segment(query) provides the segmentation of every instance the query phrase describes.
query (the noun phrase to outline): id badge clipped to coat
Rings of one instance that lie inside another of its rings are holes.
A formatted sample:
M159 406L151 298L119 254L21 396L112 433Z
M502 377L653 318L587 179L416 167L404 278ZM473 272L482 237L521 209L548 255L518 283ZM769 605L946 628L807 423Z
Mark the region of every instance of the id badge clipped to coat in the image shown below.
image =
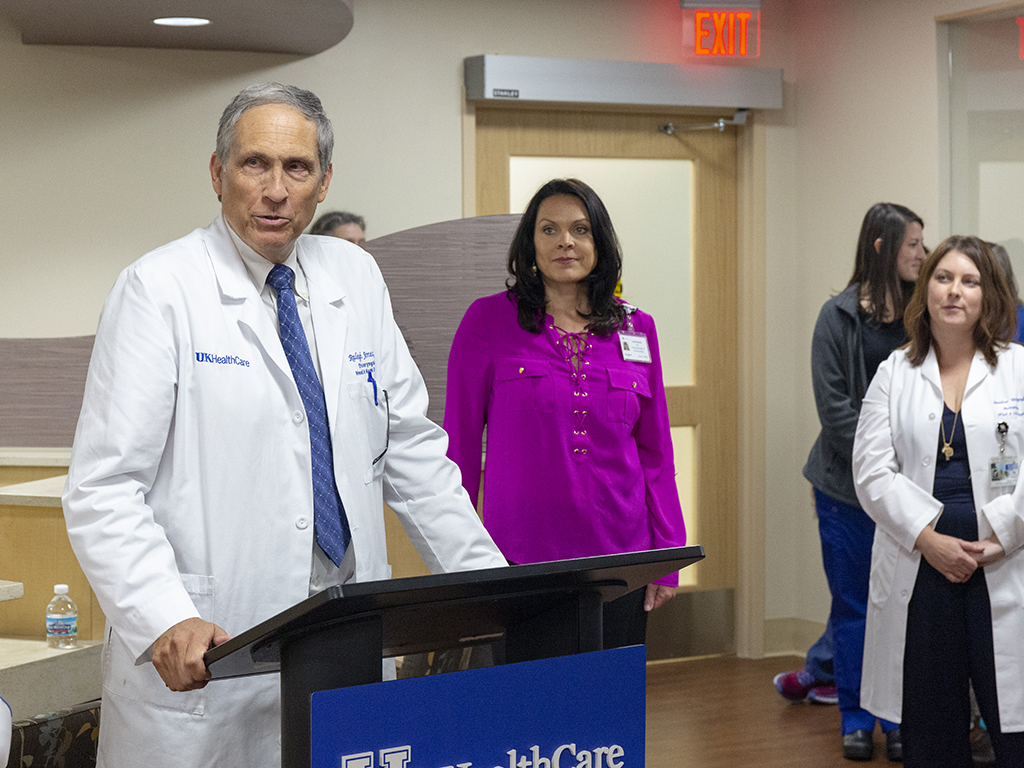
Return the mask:
M1018 456L1006 456L1005 451L1005 439L1009 428L1007 422L1002 421L997 424L997 429L1000 439L1000 455L990 459L989 468L990 485L995 488L1015 488L1018 479L1020 466Z

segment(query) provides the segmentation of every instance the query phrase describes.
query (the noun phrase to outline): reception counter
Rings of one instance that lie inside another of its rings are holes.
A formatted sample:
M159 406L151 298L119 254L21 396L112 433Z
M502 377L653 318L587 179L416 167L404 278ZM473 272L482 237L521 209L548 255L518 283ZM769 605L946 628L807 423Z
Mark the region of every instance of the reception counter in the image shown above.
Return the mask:
M66 475L71 453L71 448L14 448L0 447L0 487L56 476Z
M104 618L68 543L60 501L70 455L70 449L7 449L0 449L0 694L11 705L14 721L60 710L100 697L101 690L100 657ZM79 608L79 647L67 650L49 648L45 639L45 611L56 583L69 583L69 591Z
M100 641L82 641L77 648L65 650L48 648L45 640L0 638L0 693L11 706L13 719L17 721L68 708L100 697L102 686L100 656L102 645Z
M54 584L67 583L71 598L77 603L79 640L102 640L105 619L71 548L66 531L60 499L66 476L66 466L50 465L56 475L0 487L0 579L23 584L22 598L0 602L0 638L11 638L45 640L45 608L52 597ZM30 457L38 462L42 457Z
M45 638L44 613L55 583L69 584L69 594L78 606L79 639L84 640L102 640L105 618L70 546L61 507L61 495L66 478L66 460L64 466L54 465L57 475L0 487L0 578L24 584L24 598L0 603L0 637ZM389 556L395 577L425 575L428 570L409 540L395 514L385 505L384 510Z

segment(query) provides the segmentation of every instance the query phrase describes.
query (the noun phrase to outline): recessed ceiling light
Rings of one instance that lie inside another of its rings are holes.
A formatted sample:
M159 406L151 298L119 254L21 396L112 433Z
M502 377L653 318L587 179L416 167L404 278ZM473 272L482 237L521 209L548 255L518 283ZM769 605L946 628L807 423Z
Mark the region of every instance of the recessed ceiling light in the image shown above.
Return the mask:
M193 17L166 17L152 20L154 24L165 26L188 27L205 25L210 23L209 19Z

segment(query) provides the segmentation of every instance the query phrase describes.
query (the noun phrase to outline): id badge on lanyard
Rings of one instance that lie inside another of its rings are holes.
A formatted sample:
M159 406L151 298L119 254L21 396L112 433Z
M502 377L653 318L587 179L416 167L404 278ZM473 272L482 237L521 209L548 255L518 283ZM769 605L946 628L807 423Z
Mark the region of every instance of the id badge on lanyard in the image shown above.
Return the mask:
M1005 455L1005 439L1009 429L1007 422L1002 421L997 424L997 431L1000 437L1000 455L990 459L989 468L990 486L997 488L1004 487L1015 488L1018 478L1020 468L1019 457Z
M646 363L652 363L651 353L646 334L634 330L633 315L638 309L631 304L623 304L626 311L626 329L618 332L618 339L623 361Z

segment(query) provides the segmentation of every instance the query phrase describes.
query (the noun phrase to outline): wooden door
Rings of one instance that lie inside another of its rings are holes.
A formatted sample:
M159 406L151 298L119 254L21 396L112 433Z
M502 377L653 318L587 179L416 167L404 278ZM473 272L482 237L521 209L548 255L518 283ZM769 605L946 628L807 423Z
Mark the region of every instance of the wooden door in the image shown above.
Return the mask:
M593 158L690 161L692 165L692 206L687 216L690 283L644 302L636 301L657 323L666 371L672 366L688 372L681 383L674 383L666 373L667 400L676 453L677 474L691 543L704 546L707 560L682 572L681 591L735 590L737 566L738 467L737 228L737 129L688 131L677 130L686 124L709 123L709 116L677 113L643 114L602 111L534 110L521 107L475 107L475 182L477 215L522 212L510 209L510 168L521 158ZM624 241L624 299L630 300L630 264L642 264L667 273L675 254L630 250ZM672 343L663 329L680 313L689 316L692 345L681 344L688 361L665 360ZM677 128L671 135L658 128L671 123ZM609 202L613 222L620 225Z

